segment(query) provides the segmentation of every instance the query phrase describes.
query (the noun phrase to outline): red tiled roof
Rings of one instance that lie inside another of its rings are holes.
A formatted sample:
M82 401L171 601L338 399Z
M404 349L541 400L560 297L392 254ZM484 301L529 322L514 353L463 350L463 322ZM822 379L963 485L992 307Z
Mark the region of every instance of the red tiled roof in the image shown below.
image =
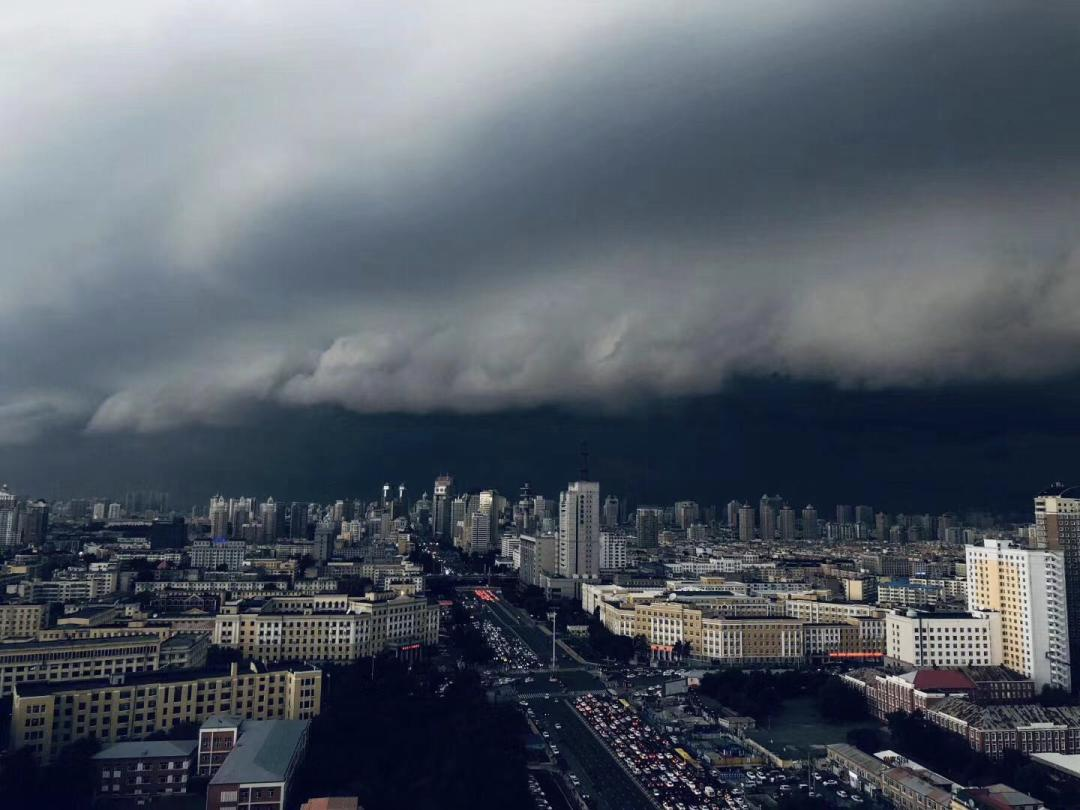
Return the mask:
M926 669L917 671L913 684L914 688L921 691L962 690L975 690L975 684L963 673L957 670L945 669Z

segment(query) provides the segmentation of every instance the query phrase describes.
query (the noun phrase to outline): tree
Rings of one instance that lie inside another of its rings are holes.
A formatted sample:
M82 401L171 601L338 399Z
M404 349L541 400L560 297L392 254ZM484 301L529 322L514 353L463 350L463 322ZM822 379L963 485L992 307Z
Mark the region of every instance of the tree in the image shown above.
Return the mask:
M837 723L863 720L869 718L864 696L846 684L838 676L830 675L820 688L817 695L819 712L829 722Z
M644 662L650 660L652 652L647 636L640 634L633 637L633 644L634 654L639 662Z

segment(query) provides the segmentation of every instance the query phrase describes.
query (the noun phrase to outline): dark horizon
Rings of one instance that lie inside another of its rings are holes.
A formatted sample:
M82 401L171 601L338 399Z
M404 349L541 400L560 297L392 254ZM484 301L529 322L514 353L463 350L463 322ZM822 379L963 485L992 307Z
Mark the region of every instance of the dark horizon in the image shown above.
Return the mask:
M762 493L783 495L797 510L809 501L828 519L837 503L865 503L891 514L979 510L1027 521L1033 496L1053 480L1075 480L1080 454L1080 384L1074 378L1037 386L1042 398L1031 402L1034 386L962 386L930 392L905 390L852 391L825 384L746 378L733 382L722 395L639 404L620 413L593 413L554 407L480 415L443 414L363 416L336 408L294 409L262 408L234 427L209 427L124 437L74 434L51 454L39 448L9 448L0 464L0 478L29 497L121 497L127 490L168 490L174 509L204 506L211 494L272 496L279 500L331 501L340 498L376 498L383 483L406 483L411 498L429 491L437 474L451 472L461 488L495 488L513 498L526 480L537 493L553 497L579 475L581 442L588 442L590 477L600 481L603 492L640 504L668 505L681 498L721 507L732 498L755 503ZM107 469L92 460L109 459Z

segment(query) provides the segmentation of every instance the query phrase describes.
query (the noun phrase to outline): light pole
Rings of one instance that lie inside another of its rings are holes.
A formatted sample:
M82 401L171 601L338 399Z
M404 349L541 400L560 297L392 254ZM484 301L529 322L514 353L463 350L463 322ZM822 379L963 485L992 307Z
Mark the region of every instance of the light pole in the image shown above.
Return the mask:
M555 682L557 680L556 675L556 621L557 611L554 610L548 614L552 624L552 673L549 681Z

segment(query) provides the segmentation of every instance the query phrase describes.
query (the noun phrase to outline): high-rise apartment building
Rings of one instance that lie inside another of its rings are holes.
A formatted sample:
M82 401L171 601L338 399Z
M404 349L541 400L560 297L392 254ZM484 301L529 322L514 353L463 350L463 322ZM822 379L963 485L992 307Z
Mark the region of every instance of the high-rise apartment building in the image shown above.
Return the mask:
M732 530L736 530L738 526L738 521L739 509L741 505L739 501L735 500L731 500L726 504L724 513L726 525Z
M600 509L599 494L599 483L578 481L569 483L567 490L560 495L559 514L559 575L566 577L594 577L599 575L600 563L599 513Z
M220 495L216 495L210 499L209 513L211 538L224 538L228 537L229 527L229 505L225 498Z
M1045 490L1035 498L1035 535L1034 544L1037 548L1058 551L1063 555L1064 566L1066 606L1068 617L1070 660L1075 668L1080 668L1080 487L1066 487L1059 483ZM1073 683L1080 689L1080 671L1074 671Z
M744 504L739 507L738 514L738 530L739 540L743 542L749 542L753 540L755 535L755 511L753 507L748 504Z
M850 505L841 504L836 506L836 523L842 525L853 523L853 511Z
M785 541L792 541L796 539L796 522L794 510L788 505L784 503L779 513L779 527L781 539Z
M758 517L761 538L765 540L770 540L774 539L776 532L776 521L777 515L773 500L767 495L763 495L759 502L759 513Z
M1062 551L1020 548L1004 540L986 539L982 546L966 545L968 609L972 611L996 611L1001 614L1002 665L1029 677L1039 686L1048 685L1071 689L1068 617L1066 607L1065 562Z
M432 528L434 537L438 540L451 540L453 525L451 521L451 504L454 494L454 478L449 475L441 475L435 479L432 502Z
M802 538L815 540L820 538L817 509L813 506L809 504L802 509L801 520Z

